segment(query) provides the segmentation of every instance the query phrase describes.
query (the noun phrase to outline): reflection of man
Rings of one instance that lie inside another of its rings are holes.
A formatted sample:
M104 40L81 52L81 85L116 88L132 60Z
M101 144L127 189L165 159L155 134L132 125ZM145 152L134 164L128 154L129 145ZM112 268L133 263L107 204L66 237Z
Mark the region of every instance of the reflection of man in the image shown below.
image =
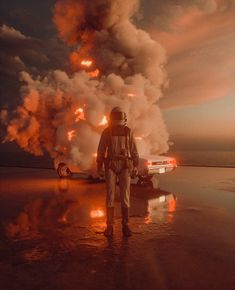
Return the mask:
M129 218L130 196L130 185L131 175L137 174L137 169L139 158L135 141L131 129L126 126L126 114L119 107L115 107L111 112L110 117L110 125L103 131L98 148L97 157L97 167L99 175L104 176L103 164L105 168L106 190L107 227L104 233L107 236L113 236L114 210L114 204L117 178L119 181L122 215L122 227L124 236L131 236L131 231L128 224Z

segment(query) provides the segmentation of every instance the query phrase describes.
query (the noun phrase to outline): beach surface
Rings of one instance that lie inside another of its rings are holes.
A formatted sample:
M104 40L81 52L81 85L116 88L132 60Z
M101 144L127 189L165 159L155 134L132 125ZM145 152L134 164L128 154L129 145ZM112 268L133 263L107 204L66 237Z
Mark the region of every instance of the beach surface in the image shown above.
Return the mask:
M235 279L235 168L179 167L173 172L161 175L159 189L143 186L131 185L131 199L130 224L134 235L128 239L122 237L119 196L117 192L116 199L114 237L109 240L103 236L105 225L105 183L94 184L81 176L74 176L70 180L58 178L55 170L9 167L0 167L0 284L2 289L15 290L36 290L115 289L177 289L181 290L198 289L234 289Z

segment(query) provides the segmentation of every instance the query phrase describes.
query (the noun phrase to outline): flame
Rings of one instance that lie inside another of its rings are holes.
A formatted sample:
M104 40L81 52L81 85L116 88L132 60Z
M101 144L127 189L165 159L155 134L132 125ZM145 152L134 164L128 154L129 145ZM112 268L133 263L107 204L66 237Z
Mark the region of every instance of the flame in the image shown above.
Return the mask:
M93 60L89 59L82 59L81 52L75 51L74 51L70 53L69 58L71 66L71 67L74 71L81 70L81 68L85 70L89 69L93 64Z
M132 97L137 96L133 93L128 93L127 95L128 97Z
M94 71L88 72L88 74L89 76L94 78L99 76L100 72L99 69L95 69Z
M80 57L78 53L79 52L74 51L70 53L69 58L71 66L71 68L75 71L79 69L80 65Z
M143 137L138 136L134 138L137 140L143 140Z
M90 215L91 218L100 218L104 216L104 211L101 209L97 209L95 210L91 210Z
M76 115L76 117L75 121L78 122L80 120L85 120L84 112L83 108L80 108L76 109L76 110L74 114Z
M73 69L76 70L81 69L81 65L83 68L87 73L90 77L94 78L98 77L100 73L99 69L96 68L95 70L89 71L89 68L91 68L93 64L93 61L89 59L87 59L81 60L79 53L75 52L72 52L70 55L70 62L72 66Z
M97 157L97 153L93 153L92 155L93 157Z
M108 121L106 116L104 115L100 123L99 122L99 126L104 126L108 124Z
M75 112L75 114L83 113L84 109L83 111L83 108L78 108Z
M82 60L81 63L82 66L90 67L92 65L93 61L91 60Z
M70 130L72 131L69 131L67 135L68 135L68 139L70 142L75 135L75 130Z

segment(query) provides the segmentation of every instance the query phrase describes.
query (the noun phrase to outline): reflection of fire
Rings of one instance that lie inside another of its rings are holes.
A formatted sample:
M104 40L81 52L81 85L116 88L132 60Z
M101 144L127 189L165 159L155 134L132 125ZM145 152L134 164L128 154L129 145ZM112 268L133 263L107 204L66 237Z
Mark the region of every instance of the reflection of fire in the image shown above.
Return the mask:
M90 215L91 218L100 218L104 216L104 211L102 209L99 209L95 210L91 210Z
M80 120L85 120L84 112L83 108L78 108L75 112L76 117L75 121L78 122Z
M169 201L168 208L168 212L173 213L171 212L175 212L176 208L176 198L173 196Z
M104 126L108 124L108 121L106 116L104 115L100 123L99 124L100 126Z
M92 60L82 60L81 63L81 65L88 67L90 67L92 64L93 63Z
M146 214L144 221L145 219L144 223L145 221L145 224L149 224L151 222L150 211L150 206L148 204L147 212L147 216Z
M70 142L75 135L75 130L72 130L68 132L68 139Z

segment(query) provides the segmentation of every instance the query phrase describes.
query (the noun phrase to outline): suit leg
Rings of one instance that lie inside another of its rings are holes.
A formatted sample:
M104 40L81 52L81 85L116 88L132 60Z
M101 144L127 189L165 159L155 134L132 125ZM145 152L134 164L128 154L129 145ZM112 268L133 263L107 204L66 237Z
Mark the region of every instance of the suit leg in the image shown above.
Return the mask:
M119 175L119 181L120 191L121 205L122 207L129 208L130 206L130 184L131 180L129 170L127 169L125 169L121 171Z
M109 207L114 207L115 196L116 190L116 183L117 177L115 173L111 169L107 169L106 172L105 176L106 180L106 206Z

